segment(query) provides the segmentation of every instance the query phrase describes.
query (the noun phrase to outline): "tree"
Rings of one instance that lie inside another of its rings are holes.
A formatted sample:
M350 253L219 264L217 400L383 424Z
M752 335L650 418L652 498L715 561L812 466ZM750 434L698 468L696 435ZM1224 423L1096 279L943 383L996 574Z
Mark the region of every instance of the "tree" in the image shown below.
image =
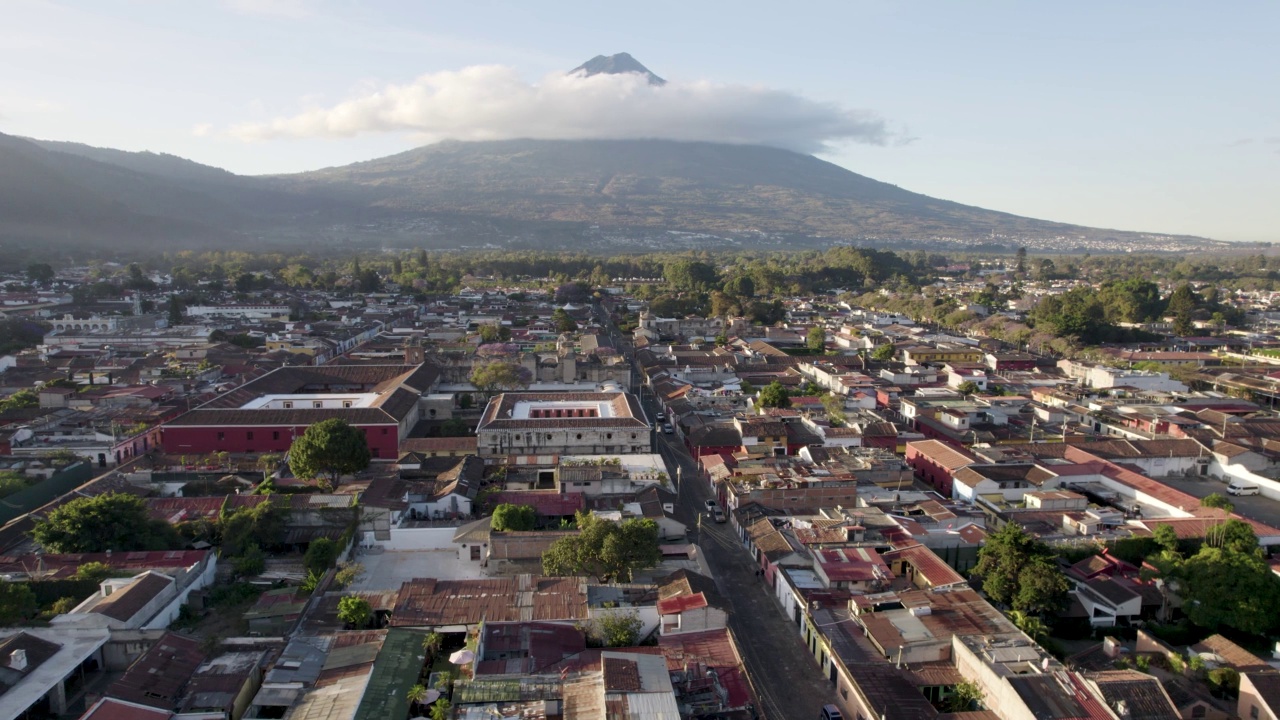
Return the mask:
M1042 620L1037 616L1018 610L1011 611L1010 616L1016 626L1034 640L1038 641L1038 639L1048 635L1048 628Z
M819 353L825 350L826 336L825 329L821 326L815 326L808 331L806 338L806 347L812 352Z
M422 648L429 657L434 657L440 650L443 644L443 638L441 634L437 632L431 632L424 637L422 643Z
M25 583L17 583L4 580L0 580L0 626L12 626L27 620L36 614L38 605L34 591Z
M100 584L104 580L115 575L114 570L108 565L104 563L95 561L91 561L78 567L75 575L76 579L89 581L95 584Z
M488 397L499 391L511 391L526 388L533 378L528 369L515 363L502 361L493 361L475 366L469 377L472 384Z
M790 407L791 403L789 395L785 387L781 385L778 381L773 381L760 391L757 403L760 407L773 408L783 408Z
M1018 575L1018 590L1014 596L1012 604L1015 609L1034 617L1049 613L1055 612L1065 605L1070 587L1067 579L1052 561L1042 556L1037 556L1022 568Z
M645 518L634 518L618 523L602 519L596 515L580 511L576 515L578 533L557 540L543 555L543 566L545 574L559 576L588 575L602 581L630 582L634 571L656 566L662 558L658 543L658 527L652 520Z
M1208 678L1209 683L1217 692L1220 696L1235 697L1239 694L1240 674L1236 669L1229 667L1220 667L1209 671Z
M1275 626L1280 613L1280 579L1255 549L1243 551L1232 548L1205 545L1193 556L1185 560L1163 557L1155 561L1163 576L1169 579L1174 590L1183 600L1182 608L1191 622L1214 632L1223 626L1254 635L1265 635Z
M268 481L278 468L281 461L281 456L271 453L267 453L260 456L257 461L257 467L263 472L263 482Z
M615 612L605 613L592 622L587 629L590 636L605 647L632 647L640 640L640 632L643 627L643 623L636 612L632 610L627 612Z
M1175 335L1183 337L1192 335L1195 329L1192 317L1189 311L1183 311L1174 314L1174 317L1171 329Z
M427 698L427 689L424 684L418 683L411 687L406 694L406 699L411 703L411 707L415 708Z
M361 563L349 562L339 562L337 571L334 576L333 583L340 588L345 588L355 583L363 574L365 569Z
M252 545L260 548L280 545L284 537L287 518L285 509L270 500L252 506L239 508L221 517L222 554L228 557L235 557L244 554Z
M337 559L339 552L337 544L329 538L321 537L310 542L304 557L304 566L307 570L321 574L328 570Z
M445 698L441 698L432 705L430 714L431 720L449 720L451 716L451 702Z
M957 386L957 391L965 395L975 394L979 389L978 385L972 381L964 381Z
M846 420L846 416L844 410L844 397L835 394L829 393L821 396L821 401L829 419L834 423L843 424Z
M1234 508L1233 504L1226 497L1219 493L1213 492L1201 499L1200 505L1205 508L1222 509L1228 514L1232 512Z
M1165 524L1157 525L1153 533L1153 537L1156 543L1166 552L1172 554L1177 554L1179 549L1179 540L1176 532L1171 525Z
M258 575L265 571L265 556L260 547L254 543L246 546L238 557L233 558L232 563L236 574L242 577Z
M78 498L53 510L43 519L37 519L31 531L31 537L48 552L63 553L103 552L110 550L118 552L153 550L170 550L180 547L181 540L176 531L168 523L150 518L145 503L136 496L120 493L108 493L94 497Z
M289 465L294 475L301 478L324 477L335 487L342 475L356 473L368 467L371 455L364 433L337 417L312 424L292 445L289 452Z
M39 407L39 397L34 390L24 389L14 393L0 402L0 410L7 411L21 409Z
M743 395L750 396L755 394L756 390L752 384L749 381L743 380L740 383L740 391Z
M875 347L871 354L871 358L876 361L885 362L892 360L895 354L896 350L895 346L891 343L886 343Z
M491 323L480 326L479 333L482 342L487 343L494 343L505 342L511 338L511 329L498 323Z
M954 713L966 712L981 707L984 695L981 689L975 682L966 680L957 684L953 694L948 698L947 705L948 711Z
M1035 539L1015 523L1010 522L989 536L986 543L979 551L979 561L972 573L981 578L982 589L992 600L1025 612L1037 612L1054 606L1066 592L1065 577L1060 585L1047 577L1047 570L1056 570L1052 564L1052 553L1046 544ZM1031 587L1023 588L1024 582Z
M1024 246L1018 248L1016 255L1016 259L1015 272L1022 274L1026 272L1027 250L1028 249Z
M530 531L536 529L536 513L534 507L527 505L516 505L508 503L504 503L497 506L492 514L491 529L495 531Z
M568 333L576 331L578 328L577 322L562 308L554 311L551 319L558 333Z
M47 263L33 263L27 266L27 277L32 283L44 284L53 280L55 276L53 268Z
M366 627L372 615L372 609L370 603L362 597L351 595L342 597L339 601L337 616L339 620L356 629L360 629Z

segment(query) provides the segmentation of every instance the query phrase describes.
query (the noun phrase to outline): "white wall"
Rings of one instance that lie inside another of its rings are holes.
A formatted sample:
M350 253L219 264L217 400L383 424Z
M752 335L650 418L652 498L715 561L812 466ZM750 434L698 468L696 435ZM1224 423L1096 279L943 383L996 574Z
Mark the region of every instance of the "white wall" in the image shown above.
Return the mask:
M651 606L641 606L610 608L602 608L588 607L588 615L589 619L596 619L611 615L635 613L642 623L640 638L646 637L658 628L660 617L656 605Z
M457 529L456 527L431 528L391 528L390 533L390 540L375 543L390 551L415 550L448 550L452 552L456 549L452 541Z

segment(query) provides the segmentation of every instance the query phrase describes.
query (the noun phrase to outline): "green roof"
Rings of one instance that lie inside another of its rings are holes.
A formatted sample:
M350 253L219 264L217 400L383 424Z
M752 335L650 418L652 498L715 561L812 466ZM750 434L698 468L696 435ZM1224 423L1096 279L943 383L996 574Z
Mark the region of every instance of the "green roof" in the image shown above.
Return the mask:
M384 720L404 718L408 716L410 705L407 695L410 689L417 683L425 661L425 653L421 645L427 633L423 631L395 628L389 630L381 649L377 656L363 697L352 720Z

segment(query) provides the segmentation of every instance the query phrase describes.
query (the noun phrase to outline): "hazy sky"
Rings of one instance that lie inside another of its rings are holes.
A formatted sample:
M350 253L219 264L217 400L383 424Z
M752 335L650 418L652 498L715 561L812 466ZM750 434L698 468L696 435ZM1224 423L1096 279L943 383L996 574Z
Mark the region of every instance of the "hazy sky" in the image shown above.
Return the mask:
M625 136L763 142L813 153L865 175L933 196L1034 217L1103 227L1197 234L1223 239L1280 241L1280 2L1229 2L985 2L981 0L892 2L558 2L318 0L3 0L0 40L0 132L127 149L166 152L247 174L299 171L369 159L442 138ZM595 55L626 51L672 83L660 90L628 78L565 78L562 73Z

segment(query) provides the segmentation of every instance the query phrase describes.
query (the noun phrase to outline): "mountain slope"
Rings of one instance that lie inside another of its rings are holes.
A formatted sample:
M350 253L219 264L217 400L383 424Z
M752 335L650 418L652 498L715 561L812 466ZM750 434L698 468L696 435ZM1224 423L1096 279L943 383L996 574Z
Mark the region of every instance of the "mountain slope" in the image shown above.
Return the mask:
M442 213L526 221L551 221L717 233L775 233L847 239L940 239L1108 237L1131 234L1036 220L932 198L867 178L811 156L768 147L650 140L606 141L511 140L487 142L446 142L367 162L273 179L282 187L343 198L359 192L360 201L407 213Z

